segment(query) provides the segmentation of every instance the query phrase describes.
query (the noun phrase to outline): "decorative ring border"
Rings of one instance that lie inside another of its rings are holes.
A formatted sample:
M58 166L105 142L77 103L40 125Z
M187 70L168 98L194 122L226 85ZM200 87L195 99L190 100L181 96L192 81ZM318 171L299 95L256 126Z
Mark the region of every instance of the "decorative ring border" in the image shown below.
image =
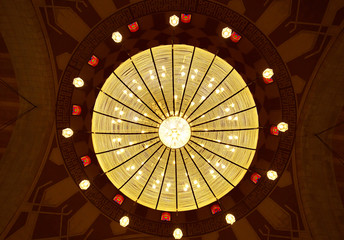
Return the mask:
M151 0L133 4L118 11L97 25L93 29L79 45L74 52L62 76L56 104L56 125L58 142L66 166L70 174L77 184L87 176L80 162L75 150L72 139L62 137L61 130L70 126L70 108L74 87L72 83L73 78L77 77L81 69L98 45L118 28L144 16L161 12L174 11L181 11L200 14L213 18L230 26L251 42L265 59L269 66L274 69L275 75L274 79L278 86L281 100L282 120L288 123L289 129L286 133L282 134L270 168L275 170L280 177L288 163L295 139L297 115L296 101L289 73L282 59L273 45L265 35L247 19L234 11L220 4L207 0L180 0L176 1L164 0ZM183 223L166 223L144 219L138 216L130 214L105 197L96 187L92 186L84 193L87 198L108 217L118 222L123 215L128 215L130 219L130 228L137 231L159 236L171 237L174 229L178 227L182 229L185 237L201 235L219 230L228 226L224 220L225 214L230 213L234 214L237 220L241 219L251 212L274 188L277 182L263 178L259 185L232 208L211 218L195 222Z

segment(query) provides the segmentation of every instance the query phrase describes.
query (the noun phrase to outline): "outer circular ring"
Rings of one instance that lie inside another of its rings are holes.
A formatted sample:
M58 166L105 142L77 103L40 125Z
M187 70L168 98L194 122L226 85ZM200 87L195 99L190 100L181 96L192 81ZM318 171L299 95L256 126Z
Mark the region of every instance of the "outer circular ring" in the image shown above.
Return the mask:
M97 25L79 45L73 54L66 68L62 77L56 104L56 123L58 143L67 168L77 184L87 176L79 160L74 147L72 138L65 139L61 134L62 129L70 126L70 109L73 90L72 79L77 77L82 67L94 50L104 39L121 26L129 23L141 17L152 14L169 11L182 11L204 15L213 18L230 26L251 42L265 59L269 66L274 69L275 75L274 79L277 84L281 100L282 120L288 123L290 129L281 136L278 147L271 164L270 168L275 170L280 177L288 163L293 146L296 131L297 113L295 96L290 76L286 66L276 49L267 37L247 19L234 11L220 4L205 0L193 1L172 1L168 4L161 0L153 0L133 4L118 11ZM166 224L156 221L148 220L128 213L105 197L99 190L92 185L84 194L91 202L110 218L117 221L126 214L130 217L131 223L129 227L135 230L149 234L168 237L172 237L173 231L176 227L181 228L185 237L195 236L215 231L228 226L224 220L226 213L232 213L238 221L252 211L273 189L277 183L264 177L258 186L241 201L232 208L211 218L196 222L174 223Z

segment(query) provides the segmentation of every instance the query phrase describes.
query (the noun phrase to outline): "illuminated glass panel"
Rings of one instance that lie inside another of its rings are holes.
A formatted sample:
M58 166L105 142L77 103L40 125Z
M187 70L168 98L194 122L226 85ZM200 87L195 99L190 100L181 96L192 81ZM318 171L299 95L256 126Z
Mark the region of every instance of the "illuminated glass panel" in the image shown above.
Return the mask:
M127 197L147 207L165 212L184 211L195 209L211 204L225 195L239 183L246 173L255 154L258 139L259 127L257 109L251 93L245 82L235 69L221 58L200 48L181 44L159 46L140 52L121 64L106 80L96 100L92 122L92 139L97 158L102 169L113 184ZM190 133L185 134L185 142L176 146L163 141L164 134L170 134L172 138L184 135L184 126L190 126ZM183 119L188 124L181 124L180 129L168 124L167 129L159 135L159 129L167 119L173 118Z

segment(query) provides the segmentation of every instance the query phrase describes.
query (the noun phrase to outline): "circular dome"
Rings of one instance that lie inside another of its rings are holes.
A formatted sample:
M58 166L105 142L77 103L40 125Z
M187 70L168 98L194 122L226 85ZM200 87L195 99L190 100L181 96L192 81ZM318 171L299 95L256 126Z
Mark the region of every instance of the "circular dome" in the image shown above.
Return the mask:
M152 48L137 54L120 65L107 79L96 100L92 122L92 138L94 147L100 166L112 183L129 198L149 208L167 211L183 211L196 209L216 201L233 189L242 179L250 165L255 154L258 137L258 116L254 100L250 91L243 79L232 66L214 54L196 47L181 45L165 45Z

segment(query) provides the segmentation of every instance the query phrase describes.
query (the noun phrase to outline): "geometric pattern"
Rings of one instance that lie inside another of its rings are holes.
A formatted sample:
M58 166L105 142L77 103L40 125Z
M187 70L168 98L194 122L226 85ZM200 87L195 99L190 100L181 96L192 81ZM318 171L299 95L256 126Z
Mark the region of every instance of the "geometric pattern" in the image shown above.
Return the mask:
M150 1L156 8L150 8L147 2L133 4L112 15L92 30L75 51L63 75L61 82L57 104L57 130L59 145L68 170L77 183L84 179L97 177L93 175L87 175L76 161L78 149L74 147L81 138L82 134L79 135L80 139L76 136L73 140L64 138L59 134L62 129L69 126L80 131L81 122L75 123L70 118L70 114L65 111L69 106L73 93L73 89L70 83L72 79L79 76L91 82L92 74L83 73L83 67L95 50L109 39L110 34L122 26L125 21L129 21L160 12L165 8L160 1ZM215 3L207 1L200 1L196 8L187 1L168 6L174 9L181 9L185 11L193 11L198 14L209 16L216 18L230 26L251 42L269 66L274 69L276 81L281 101L281 113L284 121L289 123L289 131L279 138L279 144L272 159L269 168L277 171L281 176L289 160L295 135L296 121L296 104L291 79L284 63L271 43L255 26L236 13ZM227 226L224 220L224 214L231 212L239 219L245 216L261 202L273 188L276 183L264 178L255 188L233 206L212 217L206 217L194 223L186 222L177 224L184 230L184 236L194 236L212 232ZM105 197L106 193L99 190L92 185L85 193L89 200L111 218L117 221L126 213L130 218L132 223L129 227L135 230L151 234L169 237L176 223L162 225L157 221L151 220L114 205L113 201ZM101 58L101 54L95 53ZM105 72L107 67L103 66Z
M192 20L187 26L180 24L179 29L173 32L165 30L164 19L168 19L172 9L182 10L178 2L172 3L168 1L152 1L149 5L144 2L136 4L133 13L145 15L149 9L156 9L160 6L164 6L164 12L141 17L145 24L140 25L140 30L132 35L128 35L124 47L115 47L111 39L107 40L95 50L95 55L101 57L99 65L92 70L83 69L82 72L91 71L93 75L93 86L85 86L87 90L81 94L95 98L98 93L94 88L101 87L104 81L116 67L111 62L122 62L127 59L127 52L132 55L144 49L162 44L171 44L172 39L177 43L184 43L207 49L212 52L219 50L219 55L234 67L247 82L256 81L250 87L257 105L262 126L277 123L268 120L279 115L281 104L276 84L265 85L260 82L260 73L267 66L266 60L245 36L248 25L242 29L234 29L243 37L236 46L230 42L215 40L225 21L216 21L211 15L217 15L225 20L224 6L242 14L244 20L250 24L257 25L263 17L273 18L271 10L275 5L274 1L257 2L253 4L245 1L183 1L192 14ZM88 205L88 201L72 182L70 176L66 171L56 143L53 143L49 156L37 181L32 188L30 196L23 204L16 215L1 236L5 239L17 239L24 234L31 239L53 238L60 239L158 239L156 238L121 228L117 222L111 220L100 211ZM286 60L285 55L281 55L287 66L287 70L290 74L296 91L296 102L298 106L304 94L304 88L325 51L337 34L343 22L342 10L325 1L316 1L311 4L301 4L296 0L288 1L291 9L285 19L268 32L262 30L278 51L285 45L295 54L297 45L290 41L298 36L299 32L306 31L313 33L315 37L315 44L306 52L300 53L290 60ZM303 218L302 207L298 199L298 188L294 178L292 162L291 161L269 196L255 209L231 227L193 239L311 239ZM98 7L92 1L49 1L32 4L37 8L42 20L42 26L46 31L46 42L50 44L52 57L56 57L65 53L71 53L82 43L71 36L69 30L72 26L63 25L57 17L57 13L71 12L90 29L94 28L98 23L119 9L125 8L133 1L121 0L106 1L101 0ZM265 128L261 134L256 156L253 165L269 166L278 146ZM247 178L229 195L222 200L227 210L232 202L240 201L250 190L250 185L246 185ZM86 141L84 150L78 153L78 158L87 154L94 160L93 149L88 149L87 126L82 126L84 134L78 133L73 136L74 140L82 139ZM94 217L78 232L72 233L69 224L74 219L82 219L95 212ZM80 104L84 112L76 121L81 120L78 124L91 117L90 109L94 104L90 101L78 102L76 97L71 104ZM52 196L62 195L58 185L69 179L64 186L64 199L46 204L43 196L48 193ZM194 221L203 217L203 212L191 212L186 216L178 216L180 221ZM92 183L101 189L108 188L102 176L98 175ZM138 205L131 205L132 212L145 216L145 210ZM329 10L323 9L331 9L334 20L327 21L326 16ZM96 171L96 160L86 170ZM63 71L56 66L57 77L61 78ZM269 20L264 26L269 27L273 24ZM131 23L124 19L123 25ZM89 214L82 213L85 208ZM116 193L112 192L110 200ZM203 11L199 16L198 9ZM305 42L296 44L302 46ZM99 7L102 3L105 7Z

